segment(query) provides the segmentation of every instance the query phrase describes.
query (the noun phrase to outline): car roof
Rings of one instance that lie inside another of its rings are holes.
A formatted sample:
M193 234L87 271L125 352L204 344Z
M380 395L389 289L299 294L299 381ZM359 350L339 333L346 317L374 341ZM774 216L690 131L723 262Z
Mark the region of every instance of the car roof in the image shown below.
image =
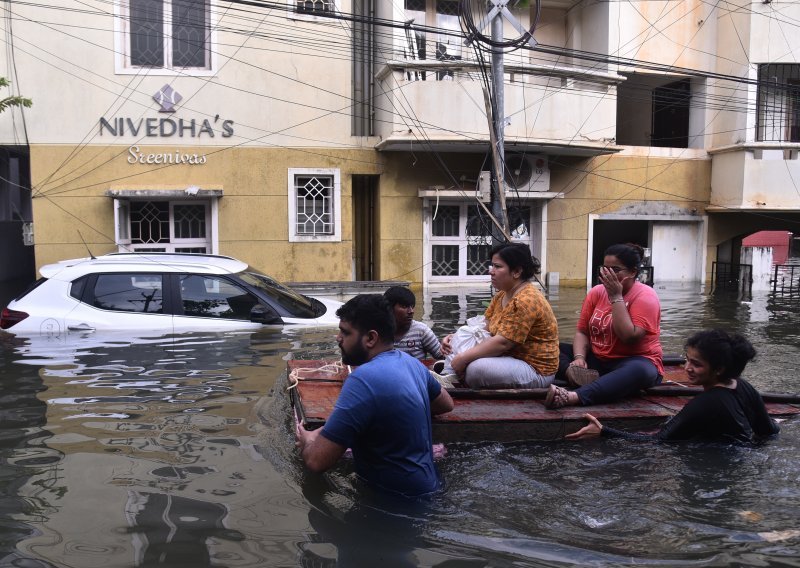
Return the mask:
M72 259L42 266L39 271L43 277L61 280L72 280L86 274L102 272L182 272L212 274L227 274L238 273L248 268L247 264L231 257L215 255L164 253L114 253L96 257Z

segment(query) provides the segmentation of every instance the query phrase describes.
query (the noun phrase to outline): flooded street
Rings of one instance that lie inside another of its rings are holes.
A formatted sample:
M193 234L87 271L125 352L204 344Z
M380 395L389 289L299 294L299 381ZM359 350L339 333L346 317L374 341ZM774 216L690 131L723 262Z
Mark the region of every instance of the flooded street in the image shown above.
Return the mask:
M286 330L251 333L193 334L168 337L92 336L21 341L1 335L3 391L0 395L0 566L106 568L142 566L192 567L331 566L618 566L622 565L695 566L800 566L800 420L783 422L780 437L756 448L683 444L638 444L622 439L547 443L475 443L450 445L438 464L448 489L429 504L412 506L384 501L361 490L346 460L324 477L307 473L294 452L286 378L287 359L339 358L332 330ZM796 393L800 340L800 301L761 295L743 303L733 296L704 296L690 288L657 289L662 301L664 352L681 353L684 339L696 329L716 326L744 333L760 352L745 374L759 390ZM442 336L470 316L483 312L489 289L437 292L418 300L417 315ZM584 291L563 288L551 297L563 339L570 341Z

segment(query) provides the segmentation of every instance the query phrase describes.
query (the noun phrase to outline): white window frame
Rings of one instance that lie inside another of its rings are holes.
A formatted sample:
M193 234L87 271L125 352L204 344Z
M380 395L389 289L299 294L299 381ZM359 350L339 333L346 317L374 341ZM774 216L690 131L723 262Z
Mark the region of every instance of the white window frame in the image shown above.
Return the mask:
M130 217L130 199L114 198L114 211L115 243L118 248L118 252L135 252L141 249L163 248L165 253L171 253L180 248L190 248L204 245L207 254L219 254L218 233L218 199L205 199L195 200L171 199L167 196L162 197L154 196L148 199L140 199L136 201L166 201L169 205L169 221L170 243L133 243L131 238ZM206 216L205 220L207 237L203 239L174 239L174 206L204 204Z
M289 168L287 180L288 188L288 233L289 242L341 242L341 193L340 170L336 168ZM297 234L296 228L297 214L297 199L295 181L297 176L324 176L333 178L333 199L332 210L334 230L332 234L324 235L305 235Z
M472 205L480 207L474 200L466 201L459 199L438 199L439 206L460 206L459 225L459 235L442 237L432 235L433 221L432 217L437 205L437 199L424 198L423 203L423 228L424 232L423 257L425 268L423 277L424 285L431 284L452 284L459 283L472 285L489 280L487 258L486 272L480 275L466 275L467 263L467 242L465 234L468 215L468 207ZM545 270L544 246L543 244L546 233L546 201L538 199L524 199L520 205L531 207L529 225L530 234L525 238L519 239L513 237L512 242L521 242L531 247L532 254L538 257L541 263L542 274ZM433 261L433 253L431 248L435 245L459 245L459 274L451 276L436 276L432 275ZM537 214L537 201L541 201L541 219Z
M145 73L152 76L212 76L216 74L217 66L217 54L214 48L217 44L217 13L215 0L206 0L207 19L210 32L206 39L208 54L208 68L190 67L172 67L172 33L171 29L172 17L172 8L170 0L164 0L164 60L166 64L162 67L134 66L130 64L129 17L129 0L121 0L114 3L115 8L114 29L115 73L120 75Z
M313 13L305 13L297 11L299 0L286 0L287 4L290 8L287 12L287 18L291 20L297 20L313 22L326 22L336 24L336 20L329 17L317 15ZM333 0L331 3L333 4L333 8L329 11L327 13L333 16L340 12L340 0Z
M468 243L465 237L469 205L479 207L475 201L447 201L441 200L438 206L459 206L459 223L458 236L434 236L432 232L434 220L433 215L436 210L436 203L426 211L425 218L427 222L426 232L427 240L426 251L429 259L426 263L426 271L431 282L452 282L456 281L471 282L485 282L488 278L488 258L487 260L487 271L477 275L470 275L466 273L468 262ZM452 246L458 246L458 258L459 274L455 275L439 276L432 275L433 261L433 249L435 245Z

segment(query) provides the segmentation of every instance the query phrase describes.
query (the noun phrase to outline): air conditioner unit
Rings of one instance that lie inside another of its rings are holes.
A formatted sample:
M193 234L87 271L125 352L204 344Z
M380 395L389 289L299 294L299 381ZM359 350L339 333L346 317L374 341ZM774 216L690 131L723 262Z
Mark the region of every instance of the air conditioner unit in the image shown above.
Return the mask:
M550 171L546 155L537 155L509 153L505 157L505 165L504 180L507 194L511 196L550 191Z

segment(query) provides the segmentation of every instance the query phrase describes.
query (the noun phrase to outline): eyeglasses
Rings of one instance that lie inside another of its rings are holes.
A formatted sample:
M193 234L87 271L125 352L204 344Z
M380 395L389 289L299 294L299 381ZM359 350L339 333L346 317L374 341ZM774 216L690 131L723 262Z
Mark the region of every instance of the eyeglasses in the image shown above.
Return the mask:
M601 269L605 268L617 274L628 269L614 266L604 266L602 265L598 267L598 273Z

